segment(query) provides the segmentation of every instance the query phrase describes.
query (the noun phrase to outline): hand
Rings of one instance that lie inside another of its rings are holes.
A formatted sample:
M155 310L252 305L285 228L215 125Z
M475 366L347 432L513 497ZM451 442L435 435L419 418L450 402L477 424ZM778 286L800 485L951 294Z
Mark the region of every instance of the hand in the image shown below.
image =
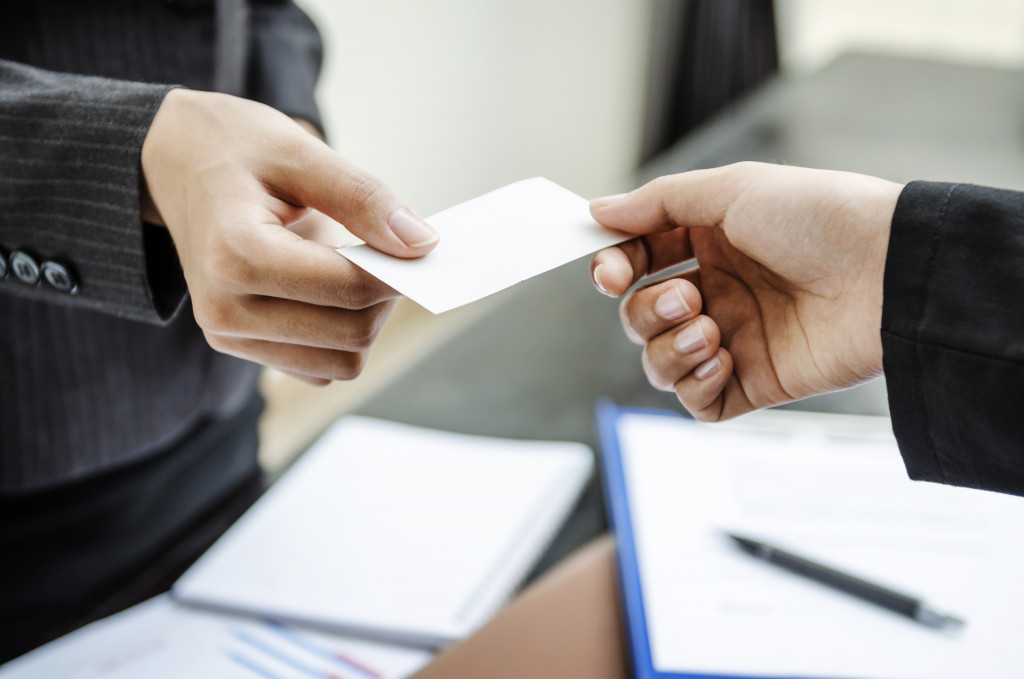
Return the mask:
M221 94L176 89L167 94L152 123L141 152L144 178L143 214L147 220L166 225L175 244L200 328L213 349L280 369L315 385L357 376L370 348L398 293L338 255L330 246L302 238L301 219L318 220L316 210L338 221L376 249L403 258L421 257L434 247L439 235L406 207L380 180L354 166L286 116L261 104Z
M901 185L862 175L742 162L733 166L661 177L631 193L592 201L591 214L604 226L644 236L593 256L591 274L598 288L616 298L644 276L696 257L697 270L637 291L622 301L621 316L628 336L644 346L643 365L653 386L674 392L697 420L720 421L757 409L855 385L881 373L881 317L883 276L890 224Z

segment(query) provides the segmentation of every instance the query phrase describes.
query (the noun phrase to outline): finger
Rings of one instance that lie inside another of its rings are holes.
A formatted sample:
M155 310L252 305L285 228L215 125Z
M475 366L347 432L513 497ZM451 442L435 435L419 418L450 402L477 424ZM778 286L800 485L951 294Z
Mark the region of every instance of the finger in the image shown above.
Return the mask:
M658 233L680 227L711 227L720 224L740 185L738 174L746 171L742 165L695 171L660 177L629 193L592 200L590 210L593 218L606 227L639 235Z
M636 239L600 251L591 258L591 278L598 290L609 296L618 297L625 293L634 281L646 274L648 267L648 251L641 239Z
M329 246L305 239L289 230L273 224L259 224L225 231L225 239L219 244L225 251L203 259L212 269L206 272L206 278L218 280L226 291L244 295L258 295L295 300L315 305L357 309L365 308L399 296L397 292L346 259Z
M227 337L239 337L349 351L362 351L370 348L393 308L395 301L386 301L361 310L353 310L314 305L277 298L261 297L249 297L228 306L213 320L203 311L197 311L197 321L204 331Z
M633 292L620 304L620 317L626 333L635 343L643 344L673 327L691 319L701 310L702 300L698 286L693 282L700 276L696 270L681 276Z
M678 229L672 231L645 236L598 252L591 260L591 275L596 287L609 296L619 297L634 283L649 275L694 258L688 230Z
M645 372L651 384L660 390L671 391L675 389L673 385L705 361L714 356L720 345L721 334L716 324L706 316L699 316L693 320L683 324L679 328L662 334L650 341L644 349L642 361Z
M743 395L739 388L729 390L729 384L736 384L733 372L733 361L730 353L725 348L718 348L714 354L696 366L694 370L677 382L674 388L681 403L695 419L708 422L717 422L750 410L749 403L747 409L735 408L730 414L725 407L727 389L732 392L734 397Z
M310 378L306 381L328 380L329 381L354 379L361 373L368 355L367 351L355 352L327 349L247 338L241 338L205 333L207 341L216 351L254 362L285 372Z
M313 207L345 225L347 229L376 249L396 257L411 258L423 256L437 245L439 234L405 205L383 181L348 161L325 144L309 135L302 134L295 138L280 162L262 173L262 179L278 195L292 203Z

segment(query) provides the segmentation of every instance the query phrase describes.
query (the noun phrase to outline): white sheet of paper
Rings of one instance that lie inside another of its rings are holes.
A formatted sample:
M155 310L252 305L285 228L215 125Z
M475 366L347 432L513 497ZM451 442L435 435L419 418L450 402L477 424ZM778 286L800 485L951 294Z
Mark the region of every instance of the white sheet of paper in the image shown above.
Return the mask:
M513 440L458 434L355 416L341 419L173 586L174 595L193 603L308 624L340 633L354 633L382 640L438 647L463 637L485 621L507 599L561 525L592 472L592 451L581 443Z
M966 676L1005 679L1024 676L1024 655L1019 652L1024 616L1024 499L1004 495L909 481L886 419L771 411L742 419L734 425L708 426L681 419L635 415L624 417L619 429L654 666L663 671L766 677L856 677L860 679L961 679ZM968 620L961 635L952 637L749 557L722 536L722 529L747 534L937 603Z
M425 220L441 233L440 241L433 251L422 259L406 260L390 257L364 245L338 249L343 256L433 313L438 314L483 298L598 250L628 240L631 236L603 228L590 217L587 200L541 176L514 183L438 213Z
M285 626L269 622L190 609L177 604L165 594L67 635L0 667L1 679L182 679L308 679L313 676L343 679L403 679L429 662L433 655L423 650L379 644Z

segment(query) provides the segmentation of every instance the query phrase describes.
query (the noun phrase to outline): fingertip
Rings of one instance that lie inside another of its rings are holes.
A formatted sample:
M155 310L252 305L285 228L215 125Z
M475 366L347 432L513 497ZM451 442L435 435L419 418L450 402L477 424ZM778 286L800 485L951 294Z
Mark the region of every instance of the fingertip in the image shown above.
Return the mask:
M594 267L592 273L593 283L598 290L607 296L614 298L619 298L627 291L632 281L631 275L627 272L623 272L615 262L601 262Z
M699 311L701 304L700 296L693 287L686 282L678 279L673 279L660 286L653 287L651 292L657 292L657 296L654 300L652 310L656 316L666 322L673 323L687 319L693 315L695 306Z
M614 296L605 286L602 280L601 271L603 269L604 265L600 263L593 267L592 274L593 282L596 288L602 293L608 296Z
M627 257L617 248L609 248L596 254L591 261L591 275L593 283L598 290L609 297L617 298L624 294L633 283L632 267Z
M408 208L403 206L394 211L389 218L388 225L391 231L406 248L407 252L393 252L389 254L406 257L421 257L436 247L440 239L440 234L432 227Z

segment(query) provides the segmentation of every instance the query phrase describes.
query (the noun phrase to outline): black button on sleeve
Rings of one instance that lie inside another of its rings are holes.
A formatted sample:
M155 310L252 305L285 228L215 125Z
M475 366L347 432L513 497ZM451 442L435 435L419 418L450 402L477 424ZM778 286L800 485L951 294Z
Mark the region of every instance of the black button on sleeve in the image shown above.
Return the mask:
M78 290L78 280L70 266L58 261L52 260L48 260L43 263L41 267L41 274L43 279L49 286L58 291L69 294L75 294Z
M39 282L40 274L40 267L36 260L33 256L22 250L16 250L11 253L9 261L9 265L15 275L19 280L27 285L34 285Z

